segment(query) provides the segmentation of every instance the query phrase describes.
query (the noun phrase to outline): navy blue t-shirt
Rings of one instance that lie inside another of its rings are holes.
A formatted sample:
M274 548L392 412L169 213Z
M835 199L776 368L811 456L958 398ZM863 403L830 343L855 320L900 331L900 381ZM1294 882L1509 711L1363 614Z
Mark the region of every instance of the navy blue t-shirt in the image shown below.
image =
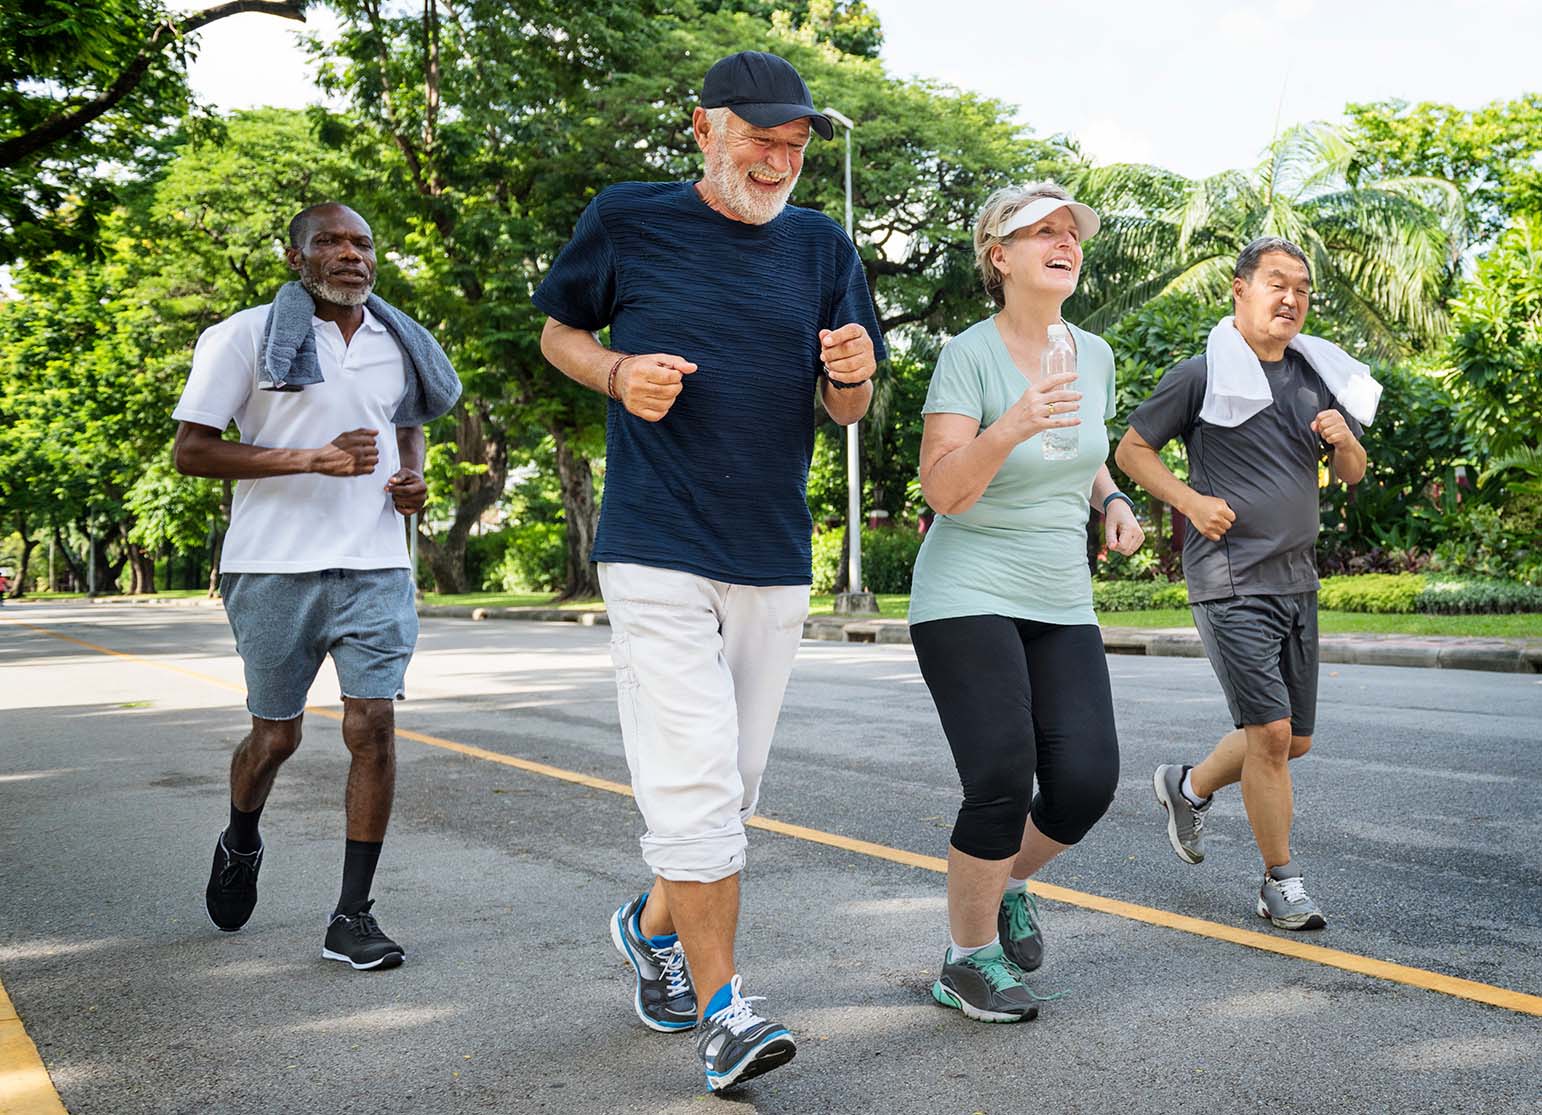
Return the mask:
M868 329L880 361L886 356L858 255L840 226L816 211L790 206L764 226L735 221L709 208L692 183L623 183L602 191L584 211L572 236L532 298L538 309L565 325L593 332L609 325L612 347L621 352L674 354L697 364L665 417L655 424L636 417L613 400L608 407L606 477L593 561L651 565L744 585L810 584L812 523L805 498L814 431L814 396L821 367L818 331L856 322Z

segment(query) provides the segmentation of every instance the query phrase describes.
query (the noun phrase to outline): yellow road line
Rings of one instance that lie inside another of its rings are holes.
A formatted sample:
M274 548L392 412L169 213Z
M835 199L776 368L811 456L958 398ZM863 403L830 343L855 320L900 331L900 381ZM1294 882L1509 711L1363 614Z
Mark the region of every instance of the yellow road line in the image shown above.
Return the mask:
M28 1036L4 987L0 983L0 1115L68 1115L56 1091L33 1042Z
M1527 1015L1542 1016L1542 996L1522 992L1312 944L1303 940L1257 932L1033 880L1030 885L1034 893L1046 899L1135 921L1464 999ZM756 815L746 823L751 827L881 860L939 873L947 872L943 859ZM619 795L632 796L632 789L624 784L399 727L396 735L416 742L539 775ZM124 652L115 651L21 621L6 621L112 656L198 678L232 690L241 688L219 679ZM308 705L306 712L334 720L343 718L337 710Z

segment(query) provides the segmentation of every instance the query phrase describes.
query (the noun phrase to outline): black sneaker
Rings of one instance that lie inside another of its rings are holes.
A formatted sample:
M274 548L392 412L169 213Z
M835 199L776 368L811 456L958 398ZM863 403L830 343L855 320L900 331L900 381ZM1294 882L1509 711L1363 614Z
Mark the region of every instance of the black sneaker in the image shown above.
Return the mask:
M356 970L384 969L401 965L405 956L404 950L381 930L370 910L374 900L368 900L357 912L349 914L341 913L334 914L328 926L322 954L324 958L348 963Z
M223 831L217 840L210 877L206 890L206 910L213 924L222 931L232 932L240 929L249 920L257 901L257 880L265 846L252 853L231 852L225 847Z
M697 1002L693 985L687 968L683 947L677 939L670 947L657 948L638 930L636 913L644 897L639 896L616 911L611 919L610 932L613 944L636 972L634 1008L641 1021L650 1028L662 1032L675 1032L693 1029L697 1024Z
M765 1073L792 1060L796 1052L795 1045L786 1027L758 1016L748 1003L764 998L759 996L746 998L741 995L741 976L732 976L729 1004L706 1018L696 1047L702 1059L709 1089L716 1092Z
M1043 958L1043 938L1036 904L1032 895L1025 890L1008 892L1004 895L998 911L998 932L1006 957L1025 973L1039 969Z

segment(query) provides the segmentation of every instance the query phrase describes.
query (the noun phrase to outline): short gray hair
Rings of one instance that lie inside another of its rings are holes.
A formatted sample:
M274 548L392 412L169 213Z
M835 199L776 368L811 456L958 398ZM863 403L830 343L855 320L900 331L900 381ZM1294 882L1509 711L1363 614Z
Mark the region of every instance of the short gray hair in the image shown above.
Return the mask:
M973 240L975 261L987 293L998 308L1004 307L1004 279L990 257L993 247L1011 240L1011 234L1004 238L995 234L1017 211L1034 201L1043 198L1071 199L1070 194L1062 187L1050 180L1018 186L1000 187L988 197L975 222Z
M1251 281L1264 255L1272 253L1280 253L1288 255L1296 259L1306 268L1309 282L1311 278L1311 268L1309 260L1301 248L1289 240L1275 236L1263 236L1255 239L1245 246L1239 254L1234 267L1234 277L1247 281Z

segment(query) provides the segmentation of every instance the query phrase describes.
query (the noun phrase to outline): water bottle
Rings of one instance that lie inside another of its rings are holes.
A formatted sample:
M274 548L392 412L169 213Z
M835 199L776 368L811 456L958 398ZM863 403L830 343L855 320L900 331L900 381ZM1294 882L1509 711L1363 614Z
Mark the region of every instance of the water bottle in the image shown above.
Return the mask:
M1047 345L1043 352L1041 367L1043 380L1063 373L1076 373L1076 355L1068 329L1063 323L1049 325ZM1071 460L1079 455L1080 427L1051 427L1042 434L1043 457L1047 460ZM1056 390L1075 390L1075 380L1060 386Z

